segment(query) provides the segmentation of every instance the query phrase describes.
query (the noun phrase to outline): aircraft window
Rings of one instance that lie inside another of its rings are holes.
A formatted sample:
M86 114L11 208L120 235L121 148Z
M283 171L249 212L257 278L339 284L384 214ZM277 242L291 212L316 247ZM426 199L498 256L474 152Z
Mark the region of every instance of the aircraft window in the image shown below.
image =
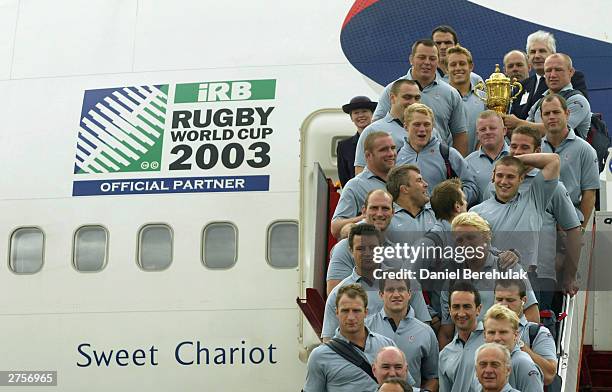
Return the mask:
M158 271L163 270L169 267L172 261L173 234L169 226L161 224L152 224L142 227L139 233L138 254L138 263L141 268L147 271Z
M268 227L267 238L267 262L274 267L281 268L293 268L298 266L298 242L299 234L297 222L291 221L275 222Z
M230 268L237 262L237 229L233 224L225 222L216 222L208 225L204 228L202 242L202 251L204 264L209 268L218 269L225 269Z
M73 262L76 269L82 272L93 272L102 270L106 264L107 256L107 248L108 234L105 228L98 226L83 226L76 230L73 253Z
M13 272L20 274L32 274L38 272L42 268L44 251L44 233L39 228L33 227L16 228L11 237L10 250L10 267Z

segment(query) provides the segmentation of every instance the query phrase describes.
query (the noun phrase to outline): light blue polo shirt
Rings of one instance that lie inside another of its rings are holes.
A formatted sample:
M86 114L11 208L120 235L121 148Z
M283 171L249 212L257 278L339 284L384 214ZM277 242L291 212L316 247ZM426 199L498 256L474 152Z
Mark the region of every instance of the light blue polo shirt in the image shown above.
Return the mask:
M499 249L520 249L521 262L525 268L532 265L537 266L537 255L539 236L546 208L553 195L558 183L559 179L545 180L541 173L537 174L527 192L518 191L517 195L506 203L499 202L496 197L492 197L471 208L470 212L476 212L489 223L493 237L492 244Z
M369 192L376 189L385 189L386 185L385 181L371 172L366 166L363 171L347 182L346 186L343 189L338 203L334 212L332 220L339 218L352 218L360 215L366 197Z
M577 94L570 97L566 100L569 111L568 125L576 131L582 138L586 138L588 132L590 128L591 110L588 100L581 94ZM536 102L529 111L527 121L539 123L542 123L541 111L539 106ZM561 88L561 92L569 90L574 90L571 83ZM551 90L547 90L544 95L552 94Z
M483 80L481 76L471 71L470 76L471 85L474 86ZM447 74L443 74L442 70L439 67L437 70L437 75L439 75L445 82L450 84L449 79L449 75Z
M389 226L386 231L386 236L390 243L402 243L412 244L418 239L427 231L435 225L436 221L435 213L427 203L416 216L412 216L410 212L394 203L394 213Z
M399 151L404 144L404 140L407 135L407 132L403 126L399 124L397 120L388 112L384 117L370 124L364 129L359 138L355 152L355 158L354 165L364 167L366 166L365 151L365 141L368 135L373 132L380 131L388 133L392 138L396 146L396 151Z
M504 142L502 149L496 158L492 160L485 152L482 147L468 155L465 159L473 172L480 192L479 203L491 197L490 188L492 181L492 175L495 162L505 156L510 155L509 146Z
M511 352L512 371L511 370L508 382L511 386L522 392L542 392L544 387L543 382L543 375L541 371L528 354L520 350L517 344Z
M407 314L405 318L401 320L395 331L391 323L393 320L387 316L384 308L377 313L369 317L366 321L366 326L372 331L392 339L404 353L408 362L409 373L420 387L422 380L426 380L438 378L438 367L439 345L433 329L428 325Z
M519 320L519 338L533 350L537 354L548 360L553 360L557 361L555 342L548 328L533 322L529 322L523 314ZM538 332L533 342L530 342L529 335L529 325L538 325Z
M439 360L439 392L465 392L470 390L475 376L475 353L477 348L484 344L484 331L482 322L478 322L476 329L471 332L467 342L463 342L456 333L453 340L447 345L443 349L440 353Z
M475 151L478 140L477 139L476 124L479 114L487 109L484 101L480 99L475 91L472 88L466 96L462 96L466 117L466 124L468 135L468 153Z
M425 147L420 152L416 152L409 143L406 143L402 149L398 152L397 159L397 165L408 164L414 164L418 166L421 172L422 177L428 183L428 189L430 194L435 186L441 182L447 179L447 172L445 162L440 151L440 141L437 137L432 135L431 139ZM455 149L451 147L449 150L449 161L453 170L460 178L463 185L463 190L470 205L477 202L479 195L479 191L473 171L459 152Z
M538 261L537 272L538 278L543 278L556 280L555 262L557 250L556 244L557 240L557 224L564 230L568 230L580 226L580 221L566 189L562 182L559 182L549 203L546 208L543 218L542 229L540 233L538 247ZM535 168L526 174L525 178L519 189L522 192L526 192L537 174L540 170Z
M355 267L350 276L341 281L330 293L326 301L321 337L324 338L333 336L339 324L336 314L336 299L338 290L344 286L355 283L359 283L364 289L368 296L368 314L374 314L381 310L385 305L379 295L379 286L376 280L370 284L362 277L357 273ZM421 291L420 289L415 289L411 298L410 305L414 310L414 314L416 318L422 321L427 322L432 321L430 316Z
M574 130L570 128L567 136L556 149L549 143L546 136L542 140L542 152L556 152L560 157L561 164L560 173L560 179L567 189L573 204L576 208L579 219L584 220L582 213L578 208L581 200L583 190L596 189L600 189L599 178L598 162L596 153L592 146L582 138L576 136Z
M378 388L378 384L367 374L360 368L343 358L326 345L322 344L313 350L308 359L306 381L302 392L315 392L328 391L347 392L362 391L366 392L370 391L375 392ZM366 343L363 351L357 348L356 351L366 359L368 363L373 364L376 358L377 353L384 347L391 346L396 346L392 340L386 337L370 331L367 331ZM338 330L334 337L338 338L350 343Z
M485 313L491 306L495 304L495 297L494 293L495 287L495 279L471 279L470 281L480 293L482 307L478 317L478 321L483 321ZM449 298L450 281L446 280L443 286L440 297L441 311L441 323L445 325L452 325L452 320L450 315ZM480 271L482 272L501 271L498 267L499 257L489 253L484 265ZM522 279L526 286L527 301L524 305L525 309L533 305L538 303L530 282L528 278ZM524 271L520 264L517 264L506 270L510 271L519 272Z
M466 132L465 113L463 102L460 95L457 90L444 81L437 73L435 79L430 85L423 87L422 93L421 102L431 108L434 114L434 126L449 146L453 144L452 135L459 133ZM382 93L375 111L373 117L375 119L383 118L390 110L390 90L393 82L387 85ZM404 79L413 80L410 69L406 75L396 80Z
M355 267L355 263L349 246L348 239L345 238L335 244L330 253L330 261L328 266L326 280L342 280L351 275L352 272ZM393 244L385 240L383 246L392 246Z

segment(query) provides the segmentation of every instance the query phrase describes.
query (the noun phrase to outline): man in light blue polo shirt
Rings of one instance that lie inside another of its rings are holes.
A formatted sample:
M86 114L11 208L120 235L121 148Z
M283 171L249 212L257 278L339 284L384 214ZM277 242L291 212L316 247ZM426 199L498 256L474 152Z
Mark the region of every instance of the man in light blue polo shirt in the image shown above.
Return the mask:
M355 284L346 286L339 290L336 302L337 317L340 321L338 329L334 337L344 343L370 365L374 362L376 354L385 346L396 346L392 340L370 331L365 327L364 322L367 315L368 297L361 286ZM308 359L306 380L303 390L305 392L319 392L323 391L336 392L352 392L356 391L373 392L377 390L379 384L363 370L338 354L330 346L323 344L313 350Z
M435 125L441 137L448 145L456 148L463 156L467 155L468 141L463 103L458 92L441 78L436 72L438 63L438 50L433 40L426 39L417 41L413 44L410 58L411 68L405 76L399 79L408 79L418 81L422 88L422 102L432 108L435 114ZM384 117L390 109L390 88L392 83L385 87L373 116L374 120Z
M363 209L364 222L375 226L381 233L384 237L384 245L389 246L393 244L386 239L386 231L390 223L394 213L393 198L385 189L378 189L371 191L367 195ZM327 271L327 294L329 295L333 288L352 273L355 266L355 262L349 244L348 238L343 238L331 249L330 256L330 260Z
M375 249L383 243L380 232L373 225L362 223L351 228L348 240L355 264L352 274L341 281L330 293L326 301L321 337L325 340L332 337L338 325L335 304L338 291L341 287L355 283L360 284L366 291L369 299L368 304L368 311L373 314L383 308L383 302L378 293L378 286L374 274L374 270L391 267L399 267L402 263L401 259L388 260L388 263L398 262L392 265L375 264L373 258ZM414 312L415 317L425 322L430 322L431 318L421 292L417 292L411 302L411 307Z
M541 229L546 207L553 195L558 184L560 163L557 154L527 154L516 157L506 156L500 159L495 163L493 176L495 187L495 195L476 206L472 207L470 211L476 212L488 222L493 233L493 245L500 249L515 249L520 248L521 258L521 263L527 271L534 272L537 267L537 254L539 235ZM526 170L525 165L541 169L527 192L519 192L520 185L524 179Z
M548 89L545 93L544 98L548 95L555 94L563 95L568 92L574 90L571 83L571 79L575 71L572 65L572 60L568 55L561 53L555 53L547 57L544 63L544 76ZM579 136L586 138L590 125L591 112L588 100L581 93L572 96L567 99L567 106L570 112L568 120L569 125L574 129ZM513 129L519 126L524 125L534 127L544 136L546 130L542 120L541 109L542 100L539 100L530 108L527 120L521 120L513 115L506 116L504 122L509 129Z
M556 263L558 226L565 232L565 259L563 267L563 290L571 294L575 288L577 264L580 256L581 243L580 221L565 186L560 181L545 211L538 249L538 264L536 272L535 287L540 305L540 309L547 310L552 309L553 294L556 289ZM513 131L510 147L511 155L518 156L529 153L540 152L541 138L537 130L521 126ZM539 171L538 169L529 168L519 189L520 192L526 192Z
M412 244L416 240L421 237L423 232L427 231L435 224L436 218L431 208L428 204L429 198L427 191L428 184L424 180L421 175L418 167L413 165L402 165L396 167L390 171L387 185L387 189L392 196L396 205L393 218L387 231L387 237L390 242L400 244Z
M365 140L369 134L375 131L384 131L391 135L395 143L398 152L404 144L405 137L407 136L406 131L403 126L403 113L405 108L421 99L421 93L418 85L414 80L401 79L392 83L390 91L391 109L384 117L367 126L359 138L355 152L355 161L354 165L357 174L361 172L366 165L364 145Z
M542 148L543 152L553 152L559 155L561 162L561 168L560 179L567 189L572 202L577 209L578 216L582 223L583 231L587 226L595 204L595 194L599 186L599 176L597 155L594 149L583 139L577 136L572 128L568 124L570 113L566 102L560 95L551 95L544 98L542 102L542 116L546 130Z
M459 92L463 100L466 117L466 124L468 136L468 154L474 151L477 143L476 123L480 113L487 109L485 103L473 89L474 87L470 78L470 74L474 67L472 54L465 48L458 45L448 49L447 52L449 84Z
M508 382L510 373L512 369L510 352L507 348L497 343L485 343L476 350L476 356L475 360L476 374L479 384L479 389L488 392L520 392L510 386Z
M437 72L442 79L448 83L449 81L449 74L447 56L447 50L455 46L460 44L456 31L450 25L441 25L436 27L432 30L431 37L439 51L439 58ZM481 76L473 72L470 72L470 78L473 85L474 85L483 80Z
M479 192L473 172L459 152L452 147L448 147L448 162L444 158L441 143L438 137L432 135L434 114L428 106L415 103L407 108L404 113L404 125L408 133L408 141L398 154L397 164L414 164L418 166L425 180L432 189L439 183L449 178L458 177L462 179L463 189L470 205L477 203Z
M347 224L352 223L356 223L362 220L361 212L366 196L371 190L384 188L389 171L395 166L396 158L396 148L392 138L387 132L372 132L366 139L364 145L366 153L366 168L347 183L342 192L340 198L333 215L331 225L331 232L334 237L339 239L342 228Z
M475 174L476 179L480 193L480 198L479 203L491 197L490 186L492 182L493 165L500 158L509 154L509 149L504 138L506 132L501 115L494 111L490 110L486 110L479 114L476 122L476 131L481 147L466 157L466 161Z
M489 225L484 219L474 212L458 214L452 221L452 228L456 249L469 248L473 250L470 255L466 254L462 260L455 256L457 263L458 278L470 281L479 292L482 306L482 313L478 320L482 320L483 315L494 303L494 286L495 280L490 278L466 278L463 272L479 273L484 275L502 272L520 277L526 286L527 298L525 305L525 310L530 320L539 321L539 311L536 298L528 279L527 274L519 264L506 268L500 266L499 257L490 251L491 230ZM453 328L449 306L449 300L448 289L453 282L445 281L440 297L441 313L441 325L439 333L439 339L441 346L452 337Z
M450 292L450 303L451 317L455 326L456 333L452 341L445 346L440 353L439 360L439 392L463 392L468 391L473 382L475 371L474 361L476 349L484 343L483 328L482 322L476 320L481 309L480 294L471 283L463 281L456 281Z
M492 307L486 312L483 324L484 326L484 338L487 343L495 342L503 345L511 352L511 358L512 370L508 381L511 386L522 392L542 392L544 387L542 372L527 353L522 351L517 343L519 342L518 333L519 318L513 311L504 306L497 304Z
M384 307L378 313L370 315L366 321L366 324L370 330L392 339L404 353L408 361L409 372L416 382L417 386L427 390L436 390L438 386L438 343L435 335L430 326L418 320L409 314L409 302L411 297L410 280L380 279L380 295L384 303Z
M553 380L556 373L557 365L557 360L555 342L548 328L539 324L528 321L525 317L523 312L523 308L527 300L526 289L525 283L521 280L512 280L499 280L495 282L495 303L505 306L517 314L519 320L518 337L524 344L520 345L521 350L528 354L531 358L542 371L544 379L544 385L550 384ZM537 328L537 334L533 340L530 339L530 328Z

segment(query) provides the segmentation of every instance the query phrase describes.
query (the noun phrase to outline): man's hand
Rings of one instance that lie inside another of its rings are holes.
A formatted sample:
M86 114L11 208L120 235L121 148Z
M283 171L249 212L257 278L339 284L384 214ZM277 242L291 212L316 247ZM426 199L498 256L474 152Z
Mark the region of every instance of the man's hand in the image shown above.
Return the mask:
M519 119L519 118L512 114L508 115L503 115L503 121L506 128L510 129L514 129L522 124L523 120Z
M572 277L568 277L570 278L564 278L564 280L562 286L562 290L564 294L568 294L572 297L577 294L578 290L578 284L576 279Z
M510 268L517 264L519 260L519 256L514 252L511 250L507 250L502 252L499 254L499 267L503 270Z

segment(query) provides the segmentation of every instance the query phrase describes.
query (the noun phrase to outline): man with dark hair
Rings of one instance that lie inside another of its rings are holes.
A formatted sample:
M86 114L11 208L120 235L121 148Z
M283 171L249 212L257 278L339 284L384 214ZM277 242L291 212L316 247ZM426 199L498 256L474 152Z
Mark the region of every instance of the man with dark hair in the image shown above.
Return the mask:
M385 132L373 132L367 136L364 144L366 159L366 169L349 181L342 191L340 198L333 215L331 225L331 232L334 237L340 238L341 229L347 224L360 222L363 218L360 214L367 194L372 190L385 188L388 173L395 165L397 153L395 144L391 136Z
M337 146L337 168L340 182L343 188L349 180L355 176L354 162L355 160L355 151L359 138L363 131L371 122L373 112L376 106L376 102L372 102L368 97L362 96L357 96L352 98L348 104L343 105L342 110L349 115L357 130L356 134L339 142Z
M445 25L440 25L433 29L431 35L431 40L433 40L439 51L439 62L437 71L440 77L442 77L444 81L449 82L449 77L447 67L447 50L452 47L460 44L456 31L451 26ZM483 79L480 76L470 71L470 78L472 85L475 85Z
M366 291L369 298L368 304L368 309L371 314L378 312L383 306L383 301L378 295L378 288L373 274L375 269L383 268L384 265L374 263L373 257L375 249L383 244L381 233L374 225L363 223L352 227L349 236L348 241L352 254L354 260L355 266L351 274L340 282L330 293L326 302L323 325L321 336L324 340L328 339L333 336L338 325L335 304L338 290L344 286L355 283L360 284ZM420 320L426 322L431 320L421 293L410 302L414 309L415 314Z
M518 336L521 341L519 343L521 350L528 354L535 363L539 366L543 373L544 379L544 385L548 385L553 381L557 367L557 361L555 343L551 333L546 327L529 321L525 318L523 311L524 306L527 299L525 283L521 280L508 279L510 280L497 280L495 283L495 303L505 306L517 314L519 318Z
M464 281L456 281L451 288L449 295L451 316L457 332L453 340L445 346L440 353L439 360L439 392L463 392L469 390L474 378L474 355L477 348L484 343L483 326L477 319L481 310L480 297L479 293L471 283Z
M366 164L364 145L365 140L370 133L377 131L383 131L391 135L396 146L396 151L400 150L404 144L406 132L403 126L403 115L405 108L416 102L420 102L421 96L419 85L414 80L401 79L392 83L390 91L391 108L384 118L378 119L366 128L359 138L356 148L354 165L356 174L361 172Z
M410 284L409 280L381 278L380 283L380 290L379 294L384 304L383 309L369 317L366 324L370 330L381 334L395 341L398 346L403 352L408 360L408 366L410 374L414 379L417 385L427 390L436 390L438 386L438 343L435 335L430 326L418 320L411 315L409 303L411 297Z
M559 179L560 159L554 154L527 154L516 157L504 156L495 163L493 174L493 181L495 185L495 195L469 210L477 213L488 222L492 231L497 234L493 240L493 245L501 249L515 249L520 248L521 258L521 263L528 272L534 272L537 266L537 253L539 236L546 208L556 189ZM519 188L525 177L525 165L541 169L526 193L519 192Z
M595 203L595 194L599 186L598 157L592 146L582 138L578 137L568 123L570 114L565 99L559 95L553 94L545 98L542 103L542 117L546 131L546 134L542 140L543 144L542 151L547 152L553 152L562 157L560 179L568 190L570 198L576 209L584 231L588 225Z
M396 167L390 171L387 185L387 189L392 196L397 206L395 210L393 218L387 231L389 240L393 243L406 243L410 244L420 237L421 233L430 229L435 223L436 219L434 213L428 205L429 197L427 193L427 184L423 179L417 166L411 165L402 165Z
M441 138L447 144L457 149L463 156L467 155L467 148L468 142L466 130L464 109L461 97L457 91L449 85L437 74L438 50L434 42L428 39L417 40L413 45L410 57L412 67L405 76L399 79L408 79L417 81L422 89L422 96L421 101L432 109L435 115L436 128ZM374 115L375 120L384 117L390 109L390 93L391 83L384 88Z
M541 310L552 310L553 296L556 289L556 273L555 269L557 253L557 242L558 228L564 231L565 243L565 248L562 286L567 293L573 294L576 286L575 281L575 276L580 255L581 242L580 221L563 181L559 181L554 193L545 210L538 248L538 262L534 284ZM538 131L529 127L519 127L513 132L510 145L511 155L518 156L529 153L540 152L541 138ZM527 192L539 170L534 168L529 168L519 189L520 192Z
M365 391L376 391L378 385L372 373L365 370L341 356L337 350L341 347L350 352L363 363L365 367L369 367L374 361L376 355L382 347L395 345L393 341L385 337L369 331L365 326L364 322L367 315L368 296L359 284L351 284L341 288L335 300L336 314L339 324L339 328L331 342L315 348L308 359L306 380L303 390L305 392L336 391L340 392Z

